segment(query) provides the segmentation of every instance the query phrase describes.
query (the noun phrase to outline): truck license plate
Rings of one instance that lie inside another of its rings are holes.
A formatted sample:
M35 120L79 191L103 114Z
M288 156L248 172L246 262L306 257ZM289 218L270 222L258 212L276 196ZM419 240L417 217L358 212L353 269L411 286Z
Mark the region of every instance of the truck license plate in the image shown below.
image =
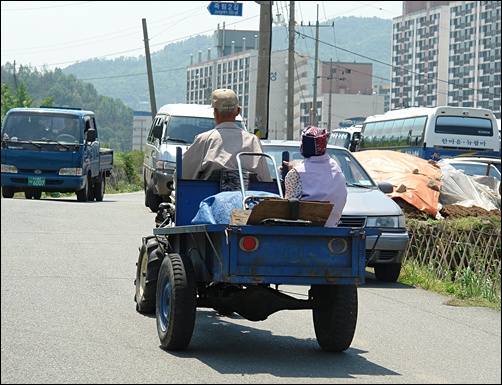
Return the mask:
M45 178L43 177L28 177L28 185L31 186L45 186Z

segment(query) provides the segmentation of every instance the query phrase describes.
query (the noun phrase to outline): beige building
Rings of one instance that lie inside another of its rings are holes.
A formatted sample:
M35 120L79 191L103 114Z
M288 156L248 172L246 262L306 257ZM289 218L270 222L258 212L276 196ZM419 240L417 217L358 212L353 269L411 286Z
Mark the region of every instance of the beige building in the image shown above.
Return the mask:
M242 109L241 113L249 130L253 131L256 126L255 112L258 71L257 31L225 31L219 28L215 33L215 44L217 55L213 59L210 48L204 56L200 50L196 61L192 55L190 64L187 68L187 86L186 103L209 104L212 91L218 88L231 88L237 93ZM336 128L340 122L351 116L359 116L385 112L386 96L372 87L372 65L365 63L344 63L318 62L317 103L317 124L327 126L330 119L332 129ZM288 50L271 52L270 69L268 124L270 139L287 139L288 78L289 60ZM294 53L294 66L293 138L298 139L302 129L309 124L312 110L313 97L310 91L313 77L308 58L312 55ZM331 72L333 79L328 80Z

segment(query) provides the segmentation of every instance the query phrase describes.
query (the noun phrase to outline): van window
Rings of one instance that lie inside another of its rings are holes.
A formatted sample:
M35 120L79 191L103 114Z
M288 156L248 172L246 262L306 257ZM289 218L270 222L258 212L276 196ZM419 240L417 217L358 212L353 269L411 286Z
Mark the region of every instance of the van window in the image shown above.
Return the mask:
M163 118L159 117L156 117L152 123L152 124L147 140L148 143L154 143L156 139L159 143L162 136L163 122Z

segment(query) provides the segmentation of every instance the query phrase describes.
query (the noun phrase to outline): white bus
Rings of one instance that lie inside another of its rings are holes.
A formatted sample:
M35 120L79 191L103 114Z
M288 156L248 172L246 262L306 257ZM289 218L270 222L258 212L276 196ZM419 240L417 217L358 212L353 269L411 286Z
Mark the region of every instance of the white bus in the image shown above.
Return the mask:
M427 160L435 160L457 156L483 156L500 157L500 142L496 118L491 110L480 108L470 108L441 106L443 107L415 107L393 110L381 115L368 116L363 124L361 140L359 144L359 151L379 149L393 150L411 154Z

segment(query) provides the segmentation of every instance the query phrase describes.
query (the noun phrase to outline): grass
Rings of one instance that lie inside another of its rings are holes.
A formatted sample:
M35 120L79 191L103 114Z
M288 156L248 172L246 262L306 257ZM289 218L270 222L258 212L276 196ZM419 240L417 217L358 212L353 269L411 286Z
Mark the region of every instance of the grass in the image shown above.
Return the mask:
M493 279L490 277L485 277L469 269L465 269L458 274L458 278L453 282L446 277L442 279L437 278L437 268L430 266L422 266L413 260L406 260L403 264L398 281L405 284L422 288L451 298L446 304L453 306L465 306L486 307L498 310L501 310L500 284L500 277Z

